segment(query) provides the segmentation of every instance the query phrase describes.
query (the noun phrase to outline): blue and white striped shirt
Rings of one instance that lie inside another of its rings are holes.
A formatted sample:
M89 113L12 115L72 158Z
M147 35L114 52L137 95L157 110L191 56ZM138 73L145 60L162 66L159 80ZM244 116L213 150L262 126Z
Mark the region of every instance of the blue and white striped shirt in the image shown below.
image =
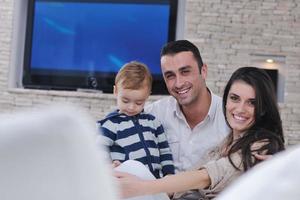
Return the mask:
M142 112L134 116L128 116L115 111L108 115L105 119L98 121L99 127L104 137L104 145L108 147L110 154L111 160L118 160L121 162L128 160L137 160L145 164L156 178L160 178L160 172L162 172L163 176L170 174L174 174L174 166L171 151L165 134L162 126L158 120L153 115Z

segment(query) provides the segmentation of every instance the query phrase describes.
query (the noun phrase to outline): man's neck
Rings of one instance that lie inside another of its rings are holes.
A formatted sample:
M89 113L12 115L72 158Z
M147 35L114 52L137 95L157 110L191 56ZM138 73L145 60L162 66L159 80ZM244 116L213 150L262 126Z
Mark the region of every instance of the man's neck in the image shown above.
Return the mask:
M192 130L197 124L198 124L204 120L208 114L209 109L211 104L211 98L212 98L210 93L207 89L203 94L203 95L198 98L193 104L186 106L181 107L183 113L186 119L186 120Z

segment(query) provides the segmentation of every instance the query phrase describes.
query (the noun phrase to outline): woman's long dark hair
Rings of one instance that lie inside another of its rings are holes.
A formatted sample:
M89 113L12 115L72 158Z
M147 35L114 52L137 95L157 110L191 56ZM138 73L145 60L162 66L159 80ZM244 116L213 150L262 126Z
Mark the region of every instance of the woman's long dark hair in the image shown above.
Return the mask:
M231 163L236 169L241 169L234 164L231 158L232 154L240 150L242 157L242 164L245 171L247 170L259 162L253 155L254 151L261 153L270 155L278 152L284 149L284 139L280 115L278 109L274 87L271 79L264 70L254 67L242 67L234 72L228 82L224 90L223 101L223 110L227 123L228 123L226 115L226 107L229 90L234 82L238 81L242 81L251 86L255 92L255 102L254 115L255 121L251 127L246 132L243 136L236 141L233 142L233 134L231 133L228 139L228 156ZM253 143L261 142L260 149L253 149Z

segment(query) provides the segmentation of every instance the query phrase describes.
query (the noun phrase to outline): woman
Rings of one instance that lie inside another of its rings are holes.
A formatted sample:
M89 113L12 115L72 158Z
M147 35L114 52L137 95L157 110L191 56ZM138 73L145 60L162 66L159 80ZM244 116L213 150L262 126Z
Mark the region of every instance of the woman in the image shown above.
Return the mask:
M231 77L225 88L223 98L223 109L226 120L231 129L231 133L222 146L211 153L211 161L195 170L180 173L155 180L142 180L129 174L116 172L116 177L118 177L121 184L123 195L125 197L153 194L165 192L169 193L176 192L182 192L194 189L203 189L204 198L210 199L216 196L226 186L244 172L259 162L258 155L271 155L284 149L284 140L281 121L278 109L273 85L269 76L261 69L253 67L244 67L235 71Z

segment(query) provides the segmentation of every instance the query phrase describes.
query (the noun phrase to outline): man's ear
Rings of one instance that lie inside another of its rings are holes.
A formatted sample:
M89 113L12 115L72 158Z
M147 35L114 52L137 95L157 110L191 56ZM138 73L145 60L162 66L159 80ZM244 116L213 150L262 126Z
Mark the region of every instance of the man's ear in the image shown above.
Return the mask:
M204 80L206 80L207 74L208 68L207 70L207 66L208 65L204 64L203 65L201 68L201 75Z

